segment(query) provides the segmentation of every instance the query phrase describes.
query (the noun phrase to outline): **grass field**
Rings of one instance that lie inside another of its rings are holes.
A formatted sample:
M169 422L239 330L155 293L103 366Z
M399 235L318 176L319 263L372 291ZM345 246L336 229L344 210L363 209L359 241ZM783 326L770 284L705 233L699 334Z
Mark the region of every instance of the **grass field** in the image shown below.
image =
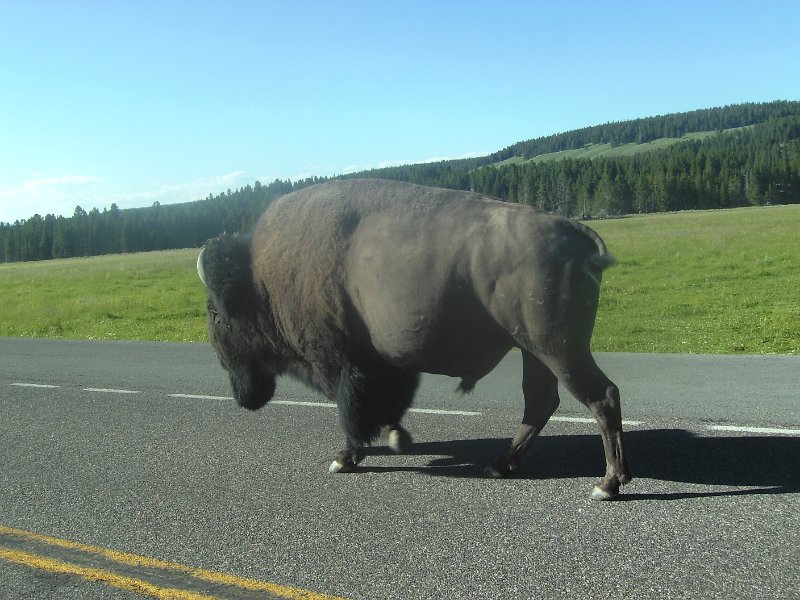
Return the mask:
M589 223L603 236L619 263L604 274L601 304L593 345L597 351L707 353L800 354L800 206L789 206L640 216ZM0 323L0 336L177 341L205 341L204 290L195 272L196 249L163 252L0 265L0 299L4 308Z
M734 353L800 354L800 206L773 207L651 215L589 223L603 237L619 263L605 273L594 346L596 350L647 352Z
M205 291L197 275L195 265L199 249L69 259L0 265L0 297L5 310L0 322L0 336L31 337L116 340L201 341L205 339Z

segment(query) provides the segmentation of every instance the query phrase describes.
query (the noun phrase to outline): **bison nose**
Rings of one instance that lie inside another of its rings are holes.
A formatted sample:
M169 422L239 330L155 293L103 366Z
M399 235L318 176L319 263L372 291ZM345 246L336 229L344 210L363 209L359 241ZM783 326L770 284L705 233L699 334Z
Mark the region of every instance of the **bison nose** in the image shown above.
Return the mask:
M197 269L199 277L203 284L207 286L205 276L203 265L203 254L206 248L203 248L200 253L197 260Z

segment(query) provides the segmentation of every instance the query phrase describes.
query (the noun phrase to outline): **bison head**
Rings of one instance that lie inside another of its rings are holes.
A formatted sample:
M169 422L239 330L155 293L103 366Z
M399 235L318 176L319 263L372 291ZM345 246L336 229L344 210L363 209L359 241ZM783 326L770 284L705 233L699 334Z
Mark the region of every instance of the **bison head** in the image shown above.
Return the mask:
M236 401L245 408L255 410L265 405L274 395L279 362L269 360L270 350L260 324L258 295L254 283L251 268L249 238L233 235L225 235L209 241L198 257L197 266L199 275L207 289L208 329L210 341L222 366L227 370Z

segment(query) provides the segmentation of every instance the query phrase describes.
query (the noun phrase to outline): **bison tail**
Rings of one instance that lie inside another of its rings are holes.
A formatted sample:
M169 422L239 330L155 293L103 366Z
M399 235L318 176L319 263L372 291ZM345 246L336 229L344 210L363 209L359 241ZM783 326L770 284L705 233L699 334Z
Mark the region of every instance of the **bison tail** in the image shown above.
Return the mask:
M600 253L590 255L584 264L583 269L592 281L599 287L601 286L602 271L616 263L615 259L603 246Z
M604 270L615 264L616 260L606 247L604 242L600 236L592 229L582 224L577 223L585 234L591 239L595 247L586 259L583 268L585 272L595 283L599 287L601 283L602 274Z
M608 250L603 240L598 233L586 225L578 221L570 220L567 222L581 234L591 241L587 246L593 246L589 252L585 266L586 272L593 271L597 277L607 268L615 264L616 260Z
M609 252L602 238L591 228L577 221L570 221L571 225L590 240L591 249L584 264L584 270L599 286L602 273L605 269L610 267L615 264L616 260L613 255Z
M601 272L615 264L616 260L614 256L609 253L603 244L600 250L600 252L589 257L589 263L593 269Z

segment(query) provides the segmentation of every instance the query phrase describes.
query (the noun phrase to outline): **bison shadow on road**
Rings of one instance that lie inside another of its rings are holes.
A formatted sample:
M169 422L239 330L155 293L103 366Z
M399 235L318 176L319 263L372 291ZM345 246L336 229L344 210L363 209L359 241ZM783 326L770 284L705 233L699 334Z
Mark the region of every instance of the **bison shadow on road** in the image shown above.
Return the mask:
M662 429L625 432L626 450L635 477L702 485L750 488L715 492L698 492L647 494L625 493L626 500L665 499L756 494L800 493L800 438L792 437L736 436L706 437L681 429ZM515 478L542 479L597 477L604 471L602 444L599 435L541 435L535 442ZM507 448L509 440L505 438L415 442L409 454L433 457L425 467L362 466L365 471L411 470L433 476L454 477L483 477L483 468ZM388 450L378 446L369 453L375 455L389 454Z

